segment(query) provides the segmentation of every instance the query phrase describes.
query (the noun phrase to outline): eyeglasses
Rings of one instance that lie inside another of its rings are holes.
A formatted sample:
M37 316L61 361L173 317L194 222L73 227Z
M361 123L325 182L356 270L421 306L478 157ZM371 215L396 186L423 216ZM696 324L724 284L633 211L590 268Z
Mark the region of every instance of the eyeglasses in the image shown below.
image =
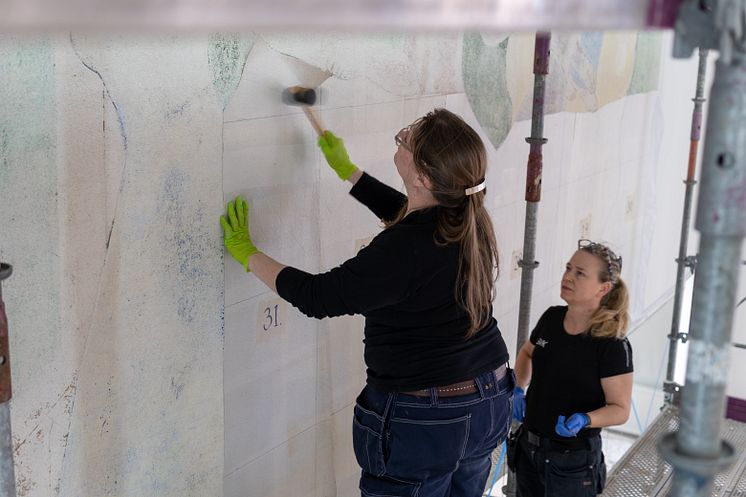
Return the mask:
M394 138L396 145L402 147L409 152L413 152L410 146L406 143L405 139L408 135L410 131L410 126L408 126L403 128L396 134Z
M580 239L578 242L578 250L584 250L604 259L607 263L609 275L613 280L613 267L612 263L618 264L619 268L619 272L621 272L622 266L622 257L617 255L605 245L586 239Z

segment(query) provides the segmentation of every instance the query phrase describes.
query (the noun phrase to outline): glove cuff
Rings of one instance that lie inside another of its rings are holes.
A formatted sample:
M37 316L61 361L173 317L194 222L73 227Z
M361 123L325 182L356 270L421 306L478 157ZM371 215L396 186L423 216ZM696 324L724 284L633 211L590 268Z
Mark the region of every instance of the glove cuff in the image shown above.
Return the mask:
M335 169L338 176L345 182L354 172L358 170L358 169L353 163L349 162L349 163L342 165Z
M260 253L262 253L252 245L253 250L249 252L249 253L246 258L245 269L247 273L251 271L249 267L249 260L251 256Z

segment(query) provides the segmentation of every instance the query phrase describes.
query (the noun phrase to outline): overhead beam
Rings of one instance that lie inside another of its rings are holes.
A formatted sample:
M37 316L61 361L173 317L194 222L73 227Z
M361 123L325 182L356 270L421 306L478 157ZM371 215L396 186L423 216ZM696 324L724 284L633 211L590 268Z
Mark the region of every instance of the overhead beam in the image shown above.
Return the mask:
M672 27L680 0L336 0L159 0L65 0L0 0L0 30L107 28L125 29L224 30L266 28L324 28L452 30L479 29L500 31L571 30L602 30L660 28Z

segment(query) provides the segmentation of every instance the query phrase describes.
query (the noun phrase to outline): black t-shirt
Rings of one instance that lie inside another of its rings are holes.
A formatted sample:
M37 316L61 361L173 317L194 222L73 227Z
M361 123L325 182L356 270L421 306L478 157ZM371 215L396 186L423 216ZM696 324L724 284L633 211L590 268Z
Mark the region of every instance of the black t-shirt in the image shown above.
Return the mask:
M563 321L567 311L567 306L555 306L548 309L542 316L530 336L530 342L535 346L532 357L532 377L526 396L526 411L524 423L529 430L542 435L560 440L568 440L554 433L558 415L570 416L575 413L586 413L607 405L600 379L633 372L632 351L628 339L602 338L592 337L586 334L570 335L564 329ZM577 436L581 438L593 436L601 432L599 428L580 430Z
M458 303L455 295L459 258L458 244L438 245L434 240L439 207L412 212L397 224L385 229L354 257L328 272L313 275L291 267L284 268L278 275L276 282L278 294L308 316L318 318L344 315L361 314L366 317L364 339L368 382L386 391L406 391L445 385L466 380L504 364L508 359L508 352L494 317L470 340L464 338L470 323L469 315ZM382 219L393 219L406 200L406 196L364 173L351 191L352 195Z

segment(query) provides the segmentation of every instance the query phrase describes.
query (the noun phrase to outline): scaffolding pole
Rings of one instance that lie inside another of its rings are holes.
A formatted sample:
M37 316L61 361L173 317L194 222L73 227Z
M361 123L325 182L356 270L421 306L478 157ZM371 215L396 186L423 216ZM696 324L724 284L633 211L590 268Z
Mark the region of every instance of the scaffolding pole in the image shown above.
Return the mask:
M535 39L534 66L534 83L531 136L525 139L530 146L527 168L526 188L525 192L526 208L522 259L517 263L522 269L517 337L516 356L527 339L530 318L533 283L533 272L540 265L535 259L538 207L541 197L541 189L543 162L542 146L549 140L543 137L545 92L546 77L549 65L551 33L537 33ZM509 472L507 483L502 492L507 496L512 497L516 494L514 473Z
M715 474L728 468L734 460L734 447L720 438L724 412L729 350L734 317L742 243L746 232L746 41L743 36L746 0L721 0L716 2L688 2L682 6L677 23L677 40L682 42L674 45L674 53L679 56L690 46L718 48L720 53L710 94L710 103L697 210L696 227L701 234L689 335L689 350L685 385L682 389L679 430L661 437L658 447L662 456L675 470L671 495L675 497L707 497L712 493Z
M543 137L545 89L546 76L548 72L551 34L546 33L537 33L535 41L534 66L534 83L531 136L526 138L526 142L530 144L529 155L527 165L527 174L525 195L526 209L522 258L517 264L522 268L517 339L517 352L527 340L530 317L533 280L533 271L540 265L535 259L536 237L538 213L538 205L541 199L541 190L543 159L542 147L548 140Z
M2 297L2 281L8 278L12 273L12 266L0 262L0 497L16 497L10 410L10 400L12 395L8 332L7 318Z
M687 256L693 192L696 182L695 177L698 148L701 134L702 114L704 90L708 50L699 48L699 62L691 127L687 176L685 182L685 194L680 237L679 255L676 260L677 270L671 329L669 336L669 347L666 379L664 383L665 401L668 405L674 402L682 386L675 382L675 370L679 342L684 343L687 339L687 334L679 333L682 304L686 279L686 269L689 268L693 273L696 263L696 258Z

